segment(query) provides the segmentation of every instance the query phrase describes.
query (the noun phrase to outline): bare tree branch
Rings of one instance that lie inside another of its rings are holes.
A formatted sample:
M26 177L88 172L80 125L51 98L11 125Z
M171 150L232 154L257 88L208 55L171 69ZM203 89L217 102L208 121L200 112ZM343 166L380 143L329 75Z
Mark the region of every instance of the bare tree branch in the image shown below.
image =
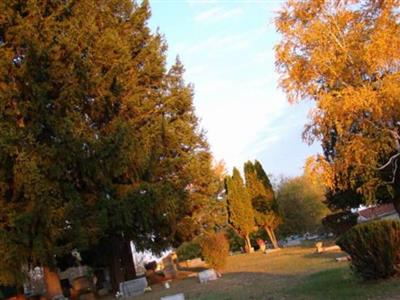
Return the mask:
M377 169L379 170L383 170L387 167L392 164L395 159L397 163L397 159L400 155L400 153L398 153L396 154L391 157L390 158L387 163Z

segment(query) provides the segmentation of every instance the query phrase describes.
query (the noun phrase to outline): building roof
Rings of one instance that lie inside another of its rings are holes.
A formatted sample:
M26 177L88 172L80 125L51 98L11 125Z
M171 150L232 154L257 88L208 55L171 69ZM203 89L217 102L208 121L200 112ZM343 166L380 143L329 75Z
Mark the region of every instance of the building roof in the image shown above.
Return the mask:
M371 207L358 211L359 216L363 219L367 220L384 217L385 216L395 214L397 213L392 203L388 203L390 204L384 204L377 206Z

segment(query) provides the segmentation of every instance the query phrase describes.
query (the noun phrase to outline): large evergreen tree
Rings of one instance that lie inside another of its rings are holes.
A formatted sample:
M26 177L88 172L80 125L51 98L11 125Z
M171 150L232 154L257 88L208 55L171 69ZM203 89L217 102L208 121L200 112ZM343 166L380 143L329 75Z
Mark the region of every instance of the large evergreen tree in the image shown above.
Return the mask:
M277 201L276 203L274 192L270 181L261 164L256 160L253 164L250 160L244 164L244 170L246 185L254 211L255 220L257 225L265 229L271 241L274 248L279 248L274 230L278 227L281 219L278 212Z
M236 232L239 235L244 239L245 243L245 250L250 252L251 246L249 237L250 233L254 231L254 215L251 201L250 196L246 188L240 173L236 167L233 170L232 176L227 176L225 182L226 192L227 194L226 198L228 217L228 222L230 225Z
M38 265L53 268L58 259L75 247L105 254L104 264L109 264L116 281L125 280L134 275L129 252L129 243L132 239L138 248L159 251L179 240L179 225L189 213L196 217L197 226L204 226L206 218L195 211L199 207L209 207L208 200L215 201L215 195L218 191L218 180L211 176L211 156L194 111L192 87L183 82L183 67L179 60L167 72L165 53L167 47L161 35L150 31L147 24L150 12L147 0L139 5L129 0L35 1L14 1L0 2L0 238L0 283L21 284L23 279L22 267Z
M129 1L121 2L120 8L110 1L2 1L0 5L0 131L0 187L0 216L0 282L20 284L22 280L21 267L38 265L51 268L55 266L55 258L75 247L82 248L94 243L106 226L104 218L98 213L101 203L113 197L111 179L118 176L126 162L121 152L131 151L135 139L121 116L121 105L133 97L129 88L134 79L130 75L131 65L131 53L118 24L126 21L124 14L117 14L116 9L127 11L133 8Z

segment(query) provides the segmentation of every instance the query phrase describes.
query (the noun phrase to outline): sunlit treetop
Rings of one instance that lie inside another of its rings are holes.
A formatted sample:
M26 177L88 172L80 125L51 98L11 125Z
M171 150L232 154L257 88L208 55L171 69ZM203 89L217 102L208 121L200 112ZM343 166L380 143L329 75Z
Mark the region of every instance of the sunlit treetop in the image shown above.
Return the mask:
M309 100L315 101L316 107L310 113L311 122L307 125L304 136L308 141L321 140L325 156L335 176L335 185L341 188L356 187L373 201L376 188L387 184L393 186L397 178L397 157L389 159L400 152L399 136L400 106L400 5L400 1L324 1L320 0L296 1L289 0L275 19L277 29L282 36L280 43L276 46L276 65L280 76L280 85L286 93L290 102Z

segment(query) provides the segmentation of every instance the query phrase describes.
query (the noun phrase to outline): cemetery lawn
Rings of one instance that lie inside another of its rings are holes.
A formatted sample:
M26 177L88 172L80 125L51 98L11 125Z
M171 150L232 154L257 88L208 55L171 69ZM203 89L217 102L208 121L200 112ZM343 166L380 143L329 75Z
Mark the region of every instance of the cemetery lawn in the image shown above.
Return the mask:
M227 266L221 279L203 284L198 283L197 278L189 278L172 281L170 290L161 285L152 286L153 291L131 299L160 299L160 297L184 292L186 299L202 300L255 299L267 300L280 299L400 299L400 278L371 283L364 283L351 273L347 262L337 262L333 259L344 255L339 252L318 254L314 253L314 248L308 247L296 247L283 249L277 252L268 254L257 253L249 254L240 254L229 257Z

